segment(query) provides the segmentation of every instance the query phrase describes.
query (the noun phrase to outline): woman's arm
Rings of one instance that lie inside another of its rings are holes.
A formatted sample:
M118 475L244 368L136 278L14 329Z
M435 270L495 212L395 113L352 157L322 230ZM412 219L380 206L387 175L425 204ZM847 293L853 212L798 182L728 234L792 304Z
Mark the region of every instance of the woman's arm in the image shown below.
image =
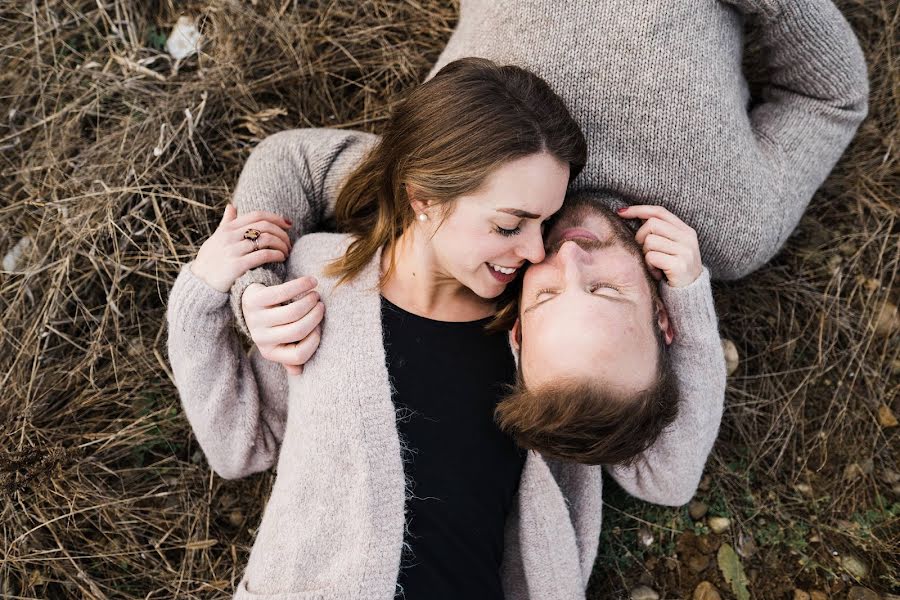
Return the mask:
M783 181L785 215L779 234L778 247L782 245L797 225L812 195L824 181L853 137L859 125L867 114L868 100L868 82L865 58L853 30L831 0L725 0L742 11L758 15L767 58L766 62L767 80L762 90L763 102L751 111L749 118L759 148L772 164L773 174Z
M676 506L686 503L692 498L717 435L722 414L726 379L726 372L708 271L704 268L699 278L688 286L676 288L662 282L661 294L675 332L675 337L669 349L676 373L680 395L679 413L676 419L657 441L629 467L607 467L612 477L631 495L652 503Z
M287 375L281 366L261 358L257 352L245 354L232 327L228 293L213 288L194 273L190 263L183 267L170 293L167 311L168 329L168 351L176 386L187 417L212 469L223 478L235 479L268 469L276 462L285 427L287 408Z
M278 133L266 138L251 153L237 183L233 200L239 215L261 210L269 211L290 219L292 223L289 233L292 242L304 234L323 229L333 215L335 201L342 183L377 141L377 136L364 132L328 129L296 129ZM285 272L281 263L272 263L250 270L237 280L231 290L231 306L238 324L245 335L250 336L241 306L241 299L246 288L253 283L273 286L284 282Z

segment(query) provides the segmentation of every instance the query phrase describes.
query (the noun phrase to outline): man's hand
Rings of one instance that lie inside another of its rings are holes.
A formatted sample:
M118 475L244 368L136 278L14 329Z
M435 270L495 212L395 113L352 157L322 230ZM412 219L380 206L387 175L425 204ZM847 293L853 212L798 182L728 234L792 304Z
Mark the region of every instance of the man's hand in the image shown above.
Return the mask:
M289 254L291 245L288 235L284 229L290 227L290 223L274 213L259 211L237 217L236 207L229 203L226 207L223 217L214 233L202 244L197 256L190 265L190 270L208 285L221 292L228 292L235 281L246 272L265 263L285 261ZM243 239L244 232L251 227L261 232L254 246L253 240Z
M242 311L253 341L264 358L282 364L290 375L301 375L303 365L313 356L319 345L325 308L315 289L317 282L313 277L301 277L281 284L269 287L256 283L249 285L241 297Z
M630 219L641 219L645 221L636 234L635 239L642 246L645 260L657 281L664 275L671 287L684 287L694 282L702 273L702 266L697 235L693 229L663 207L652 205L636 205L618 210L619 217Z

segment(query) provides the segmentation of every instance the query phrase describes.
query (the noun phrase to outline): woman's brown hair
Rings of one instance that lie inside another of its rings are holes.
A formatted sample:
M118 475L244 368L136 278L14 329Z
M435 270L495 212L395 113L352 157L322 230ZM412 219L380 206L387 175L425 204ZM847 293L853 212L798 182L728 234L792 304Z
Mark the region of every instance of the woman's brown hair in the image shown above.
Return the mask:
M352 279L371 261L380 247L390 247L415 218L406 189L414 190L416 198L442 204L477 190L492 171L506 162L544 151L570 166L570 181L582 170L586 159L586 144L581 130L558 95L539 77L523 68L497 65L486 59L466 58L449 63L430 80L416 88L392 111L380 141L344 183L336 201L335 215L337 230L354 235L354 239L343 256L329 265L325 274L339 277L341 282ZM393 269L392 265L382 276L383 283Z

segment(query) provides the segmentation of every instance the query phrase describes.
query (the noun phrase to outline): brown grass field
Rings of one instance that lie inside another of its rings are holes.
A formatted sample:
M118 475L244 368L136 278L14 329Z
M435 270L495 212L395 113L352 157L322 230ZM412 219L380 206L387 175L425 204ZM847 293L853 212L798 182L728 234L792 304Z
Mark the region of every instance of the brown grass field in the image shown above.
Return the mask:
M51 0L3 3L0 18L0 257L27 236L31 241L15 267L0 274L0 595L4 598L216 598L230 595L242 571L274 476L269 473L231 482L212 475L183 415L166 360L165 302L174 277L216 225L249 151L266 135L293 127L332 126L378 130L393 99L423 78L454 27L457 7L434 0L228 1ZM715 558L725 545L735 549L753 598L884 598L900 592L900 426L900 318L897 313L900 254L900 135L900 9L896 0L839 0L839 5L856 30L868 59L872 90L870 115L784 250L769 266L739 282L715 286L722 331L737 347L741 361L729 381L723 427L697 498L708 506L708 515L695 521L686 510L645 505L614 491L608 495L601 549L588 598L624 598L641 583L669 598L690 598L701 581L710 581L725 598L736 597ZM206 40L201 53L176 66L162 47L170 27L181 13L197 17ZM711 532L709 516L731 519L724 533Z

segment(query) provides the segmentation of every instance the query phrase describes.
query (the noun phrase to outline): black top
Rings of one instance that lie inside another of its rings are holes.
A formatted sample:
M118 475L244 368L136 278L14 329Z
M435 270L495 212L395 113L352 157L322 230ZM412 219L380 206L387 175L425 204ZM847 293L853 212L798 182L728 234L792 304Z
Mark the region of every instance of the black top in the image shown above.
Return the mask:
M468 322L440 322L409 313L382 297L382 318L388 369L398 419L408 490L406 509L407 527L396 596L407 600L474 599L503 600L500 571L503 552L505 522L517 492L525 455L495 424L492 413L503 392L503 386L514 381L515 367L506 334L490 334L483 329L490 319Z

